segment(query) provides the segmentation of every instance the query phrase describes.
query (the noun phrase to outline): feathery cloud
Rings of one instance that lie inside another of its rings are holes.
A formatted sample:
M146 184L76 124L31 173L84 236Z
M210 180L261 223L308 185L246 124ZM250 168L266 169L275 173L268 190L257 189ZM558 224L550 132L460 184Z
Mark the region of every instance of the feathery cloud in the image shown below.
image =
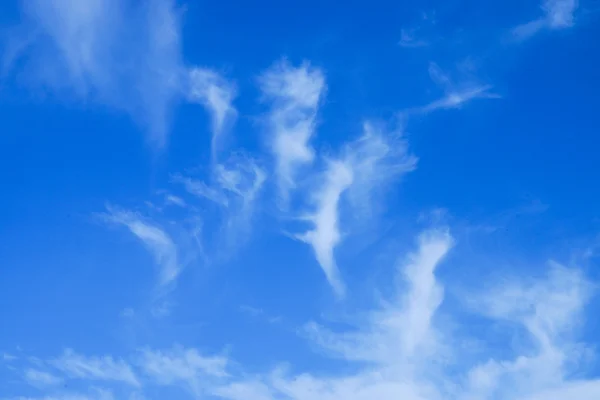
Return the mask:
M418 39L415 35L415 30L401 29L401 37L398 43L401 47L412 48L425 47L429 45L427 41L422 39Z
M100 215L105 221L125 226L134 235L139 239L152 254L156 262L160 268L159 279L160 286L167 286L175 281L181 269L178 260L177 247L171 238L165 231L149 222L144 220L141 216L133 212L108 207L108 212Z
M404 175L416 169L418 158L409 152L408 143L402 136L402 131L388 131L382 123L368 121L363 124L363 134L358 139L347 144L343 150L344 158L348 164L352 166L353 176L353 183L349 189L348 194L350 203L353 209L353 214L360 216L371 216L371 210L374 206L374 200L382 198L382 191L388 188L390 183L398 180Z
M283 60L270 68L259 77L260 87L265 98L272 103L268 118L269 132L268 143L269 147L275 158L278 182L282 199L285 205L289 191L295 188L298 169L313 162L315 156L310 141L315 131L316 119L318 108L325 91L325 79L321 70L312 66L306 62L297 67L290 65L287 61Z
M8 69L22 67L28 80L35 85L42 85L58 95L112 107L128 113L148 130L150 141L159 147L167 141L170 109L181 95L181 78L184 68L181 58L180 43L180 25L178 13L172 0L152 0L139 7L128 1L110 0L32 0L23 3L24 21L11 39L13 52L4 54L4 62Z
M435 269L452 246L452 238L446 230L434 230L422 234L419 238L419 246L416 252L408 256L399 269L398 277L408 284L406 295L401 295L401 287L397 288L397 297L382 309L372 313L365 328L357 332L333 333L314 324L309 324L308 328L313 340L331 354L346 360L369 362L377 365L399 367L404 364L403 369L416 361L415 356L423 362L429 353L435 353L436 345L436 334L432 326L432 318L443 298L443 292L435 277Z
M513 37L518 40L523 40L528 38L545 29L556 30L569 28L573 26L575 18L574 14L578 7L578 0L544 0L541 6L544 16L516 27L512 31Z
M115 359L111 356L97 357L87 357L76 353L72 350L66 349L62 356L50 362L54 367L64 373L66 377L73 379L77 379L97 381L110 381L119 382L133 386L141 386L131 366L121 359Z
M315 212L305 218L313 224L314 228L298 236L298 238L311 245L318 261L326 276L328 281L338 296L344 296L345 289L336 264L334 254L334 249L341 239L338 220L338 207L342 193L348 189L352 183L352 170L343 161L328 161L328 165L321 188L314 194Z
M160 385L170 385L183 384L196 395L200 395L206 387L210 385L214 379L224 378L228 376L226 369L228 361L225 357L219 356L203 356L195 349L188 349L176 347L168 351L155 351L146 349L141 352L141 356L139 362L140 367L146 375L152 378L154 382Z
M242 366L221 355L204 355L194 348L175 347L168 350L145 349L136 355L133 363L110 357L82 357L68 350L62 358L71 361L49 362L65 373L65 379L82 379L124 382L137 391L138 376L144 376L144 386L162 386L186 389L192 396L211 396L231 400L333 400L337 399L358 400L374 399L393 400L400 397L407 400L515 400L563 399L567 396L584 400L594 400L600 392L600 380L586 380L578 372L589 349L577 341L580 316L594 288L579 270L551 263L546 278L528 283L519 280L502 282L482 295L472 294L472 311L491 320L498 329L509 324L506 350L491 358L456 355L451 351L476 338L485 357L485 339L470 330L459 334L445 322L452 314L439 315L444 299L444 287L435 273L455 243L446 228L433 228L418 235L416 249L400 259L397 267L394 294L373 309L352 328L329 328L313 322L304 327L308 337L327 356L344 360L352 367L340 373L331 374L308 371L291 373L289 367L278 367L258 374L240 370Z
M329 160L318 187L313 192L310 200L314 209L302 218L314 225L312 229L296 237L311 245L318 261L336 294L342 298L345 290L335 259L335 247L341 242L340 223L341 216L340 203L343 196L348 196L353 218L370 217L373 204L373 195L391 181L414 169L416 164L416 158L408 153L406 142L397 135L385 132L373 123L367 121L363 127L363 135L343 147L339 159Z
M442 109L459 109L465 104L475 99L499 99L501 96L495 93L491 92L492 85L483 85L471 82L466 82L456 86L445 73L440 69L438 65L434 63L430 63L429 70L429 74L432 80L442 88L445 94L443 97L424 106L413 108L406 111L409 113L419 113L423 114Z
M215 160L219 145L219 141L225 129L232 124L237 114L236 109L232 106L232 102L236 94L235 86L217 73L211 70L203 68L192 68L189 73L190 82L188 95L190 100L199 102L207 108L211 115L212 133L211 148L213 160Z
M35 387L42 388L49 386L53 386L61 384L63 381L62 379L48 372L39 370L38 369L28 368L25 372L25 380L31 385Z

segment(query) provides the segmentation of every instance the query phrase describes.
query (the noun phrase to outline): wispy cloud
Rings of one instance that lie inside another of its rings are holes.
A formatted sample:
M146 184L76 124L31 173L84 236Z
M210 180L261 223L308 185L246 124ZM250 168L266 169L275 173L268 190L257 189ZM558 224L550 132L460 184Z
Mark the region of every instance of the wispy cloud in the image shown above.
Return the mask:
M167 194L165 197L165 202L166 204L175 205L181 207L186 207L187 205L185 201L181 198L177 196L171 194Z
M178 175L173 176L173 182L182 184L187 191L198 199L206 200L217 205L217 209L210 218L214 225L210 235L213 252L219 259L227 254L231 255L234 249L245 243L248 239L261 191L267 178L267 174L256 160L243 153L238 153L232 155L222 162L212 164L210 176L206 182L194 177ZM208 257L209 247L205 244L201 229L196 229L194 236L203 249L204 255ZM189 208L193 218L201 221L205 216L190 206ZM192 201L187 202L192 205Z
M267 141L276 161L276 172L283 203L287 201L289 191L295 188L298 169L311 163L315 157L310 142L315 130L317 111L325 91L325 79L321 70L312 66L306 62L296 68L284 60L273 66L259 77L259 83L265 99L271 101L272 106L268 115L269 135Z
M199 198L202 198L213 202L224 207L228 207L229 201L225 194L217 188L209 186L203 181L193 178L177 174L171 179L175 183L179 183L183 185L187 192Z
M227 377L228 373L226 371L228 364L227 358L220 356L204 356L195 349L188 349L177 347L167 351L145 350L141 352L141 356L139 360L139 365L145 374L153 379L154 382L160 385L184 385L189 390L196 395L201 395L207 387L214 385L213 380Z
M433 315L443 300L443 292L435 277L435 269L451 247L452 239L446 230L434 230L422 234L419 238L419 246L416 252L408 256L407 260L401 263L398 273L398 278L403 278L398 284L405 281L408 285L408 291L403 296L399 285L396 297L382 309L373 312L366 327L357 332L333 333L314 324L308 326L310 334L317 343L332 354L347 360L372 362L378 365L399 367L404 364L407 369L412 363L425 361L428 354L435 354L437 337L432 324Z
M354 216L370 217L376 199L383 199L382 192L388 188L390 183L399 179L407 173L413 171L416 167L418 158L409 152L408 142L404 139L400 130L388 130L384 123L367 121L363 125L363 133L358 139L347 144L343 151L345 160L352 168L354 180L348 193Z
M511 360L489 360L471 370L468 383L471 391L481 398L499 397L504 398L542 398L542 393L554 387L558 392L572 390L573 383L567 382L572 367L581 363L586 348L576 342L574 334L579 329L581 313L590 296L592 287L579 270L571 269L551 262L547 278L527 284L521 283L509 283L493 291L478 299L478 306L482 308L483 313L498 321L503 320L521 327L529 339L533 341L535 350L529 353L516 356ZM590 393L580 395L591 399Z
M104 389L97 388L93 388L87 392L79 392L65 391L57 393L52 395L48 395L41 397L15 397L3 399L4 400L114 400L115 398L111 391ZM130 400L140 399L132 396L131 395Z
M398 43L401 47L410 48L414 48L425 47L429 45L428 41L420 39L416 36L415 30L403 29L401 31L401 37Z
M569 28L573 26L575 21L575 13L578 7L578 0L544 0L541 6L544 15L534 20L516 27L512 31L513 37L518 40L523 40L528 38L543 30L556 30Z
M445 94L443 97L424 106L413 108L406 111L408 113L427 113L438 110L445 109L456 109L460 108L465 104L476 99L497 99L502 97L491 91L492 85L482 85L478 83L470 82L464 82L459 85L455 85L445 73L440 69L438 65L434 63L430 63L429 70L429 74L432 80L441 87Z
M235 86L217 73L211 70L200 68L192 68L189 73L190 78L189 93L189 99L192 101L197 101L203 104L210 112L212 121L212 136L211 147L213 159L216 159L216 155L218 150L220 139L223 134L225 129L232 124L237 114L237 110L233 107L232 102L236 94Z
M134 386L141 386L131 366L124 361L110 356L98 357L87 357L76 353L72 350L66 349L62 356L50 362L54 367L64 373L67 378L74 379L78 379L96 381L110 381L119 382Z
M167 350L145 349L133 356L135 361L130 363L110 357L83 357L68 351L62 358L70 361L50 362L65 373L65 378L124 382L137 391L138 376L144 376L144 385L172 387L186 390L193 396L212 396L232 400L331 400L335 399L362 400L366 399L451 400L533 400L575 398L585 400L595 400L600 392L600 380L587 379L579 372L593 350L577 340L582 313L595 288L579 270L550 262L547 277L528 282L518 279L501 281L481 294L471 293L466 299L471 311L490 320L498 332L505 328L507 345L502 352L487 352L485 339L474 330L456 331L450 318L459 316L442 312L444 303L444 286L437 273L455 243L447 228L439 227L424 231L417 237L416 248L407 255L400 255L396 271L393 293L347 329L338 325L333 329L311 321L305 328L305 334L322 355L344 360L350 368L338 373L316 373L310 369L293 374L290 367L280 366L261 373L250 373L224 355L205 355L193 348L176 347ZM454 353L453 349L463 347L477 339L478 347L465 355ZM498 346L498 336L489 346Z
M427 36L431 37L431 28L436 24L435 13L422 12L416 23L408 27L402 28L400 34L400 39L398 43L401 47L408 48L413 48L426 47L431 44L429 39L426 39Z
M416 158L408 153L406 142L402 140L401 136L388 133L375 123L366 122L363 127L363 135L344 146L338 159L329 159L320 181L313 192L310 201L314 209L302 218L311 223L313 228L297 237L312 246L318 261L331 285L338 296L343 296L345 289L335 259L335 249L342 239L340 228L341 213L340 204L343 196L347 196L352 211L350 214L356 219L372 217L373 195L392 180L414 169L416 165ZM347 223L351 222L352 218L348 218Z
M15 45L7 47L19 50L4 54L6 68L23 65L28 80L35 85L42 85L62 97L75 98L89 104L101 104L127 112L148 130L150 141L159 146L166 142L169 124L169 116L171 107L181 95L181 76L184 70L181 58L179 13L172 0L152 0L139 7L127 1L111 0L56 0L52 1L32 0L23 3L23 22L11 39Z
M139 215L134 212L108 207L108 212L100 215L105 221L121 225L127 227L131 233L137 237L153 255L160 269L159 278L159 285L164 286L169 285L175 281L181 269L179 264L177 247L169 235L161 228L145 220Z
M53 386L61 384L63 381L62 379L48 372L39 370L38 369L28 368L25 372L25 380L31 385L35 387L42 388L49 386Z
M305 217L309 221L313 224L314 228L298 236L302 240L311 245L314 251L315 255L329 282L338 296L344 296L345 288L335 261L334 250L341 238L339 224L338 206L343 192L349 188L353 181L352 170L344 162L330 160L321 187L314 195L315 212Z

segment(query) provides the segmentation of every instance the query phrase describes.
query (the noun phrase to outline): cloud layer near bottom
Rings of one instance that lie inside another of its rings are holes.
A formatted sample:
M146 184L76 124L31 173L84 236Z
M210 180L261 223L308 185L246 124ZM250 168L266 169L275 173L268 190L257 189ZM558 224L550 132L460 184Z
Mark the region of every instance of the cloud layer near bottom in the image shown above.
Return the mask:
M125 358L110 356L84 356L69 350L56 359L35 361L35 374L28 368L29 383L46 387L47 399L99 399L151 397L156 387L182 388L186 398L214 398L236 400L365 400L372 399L439 400L512 399L539 400L571 398L585 400L600 399L600 380L582 379L585 362L593 350L577 340L577 326L584 308L592 293L592 286L579 270L550 262L545 278L529 283L514 280L482 293L473 293L465 301L466 310L500 327L509 327L501 356L487 357L497 353L480 337L463 337L449 326L462 322L456 315L442 315L444 288L435 273L454 244L448 229L431 229L417 236L415 250L400 258L396 267L396 293L378 308L371 310L353 329L333 330L314 322L306 323L301 332L326 357L343 360L354 372L322 374L294 370L293 360L281 360L281 366L266 372L248 371L224 354L204 354L196 349L177 346L166 350L143 349ZM75 381L89 385L89 391L79 395L67 394L55 383ZM12 359L11 363L27 362ZM518 349L510 345L519 342Z

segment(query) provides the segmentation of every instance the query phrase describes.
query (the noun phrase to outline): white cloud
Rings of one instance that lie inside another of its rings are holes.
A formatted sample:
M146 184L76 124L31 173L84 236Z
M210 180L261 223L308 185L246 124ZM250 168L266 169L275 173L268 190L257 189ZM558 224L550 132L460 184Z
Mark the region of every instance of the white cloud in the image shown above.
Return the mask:
M483 85L471 82L467 82L457 85L453 84L449 78L435 63L431 63L429 67L429 74L432 80L442 88L445 94L443 97L424 106L410 109L407 112L414 113L427 113L442 109L456 109L461 108L466 103L476 99L499 99L501 96L495 93L491 92L492 86L488 85Z
M430 43L425 40L417 38L414 30L402 29L401 32L401 37L398 43L401 47L409 48L413 48L424 47L428 46Z
M237 197L242 200L242 209L244 213L250 212L250 209L267 178L265 171L251 158L240 154L240 155L230 157L226 162L219 164L215 166L214 175L215 180L219 187L226 192Z
M172 177L174 182L183 184L186 190L191 194L199 198L208 200L220 206L210 218L216 224L211 230L210 238L212 242L212 247L216 249L216 256L228 258L231 253L248 239L254 217L256 205L267 176L263 168L252 158L244 154L240 153L231 156L223 162L213 164L208 183L194 178L178 175ZM201 231L196 223L196 231L193 235L201 246L206 257L208 248L203 241ZM197 220L205 217L192 210Z
M573 26L575 21L575 13L578 7L578 0L544 0L541 6L544 16L524 24L515 27L512 31L513 36L518 40L526 39L545 29L556 30L569 28Z
M108 207L108 213L100 215L108 222L119 224L124 226L141 241L152 254L160 268L159 283L161 286L165 286L175 281L180 271L180 266L178 260L177 247L168 234L160 228L144 220L138 214L128 211L116 209Z
M168 204L175 205L181 207L186 207L186 202L181 198L177 196L171 194L167 194L165 197L165 202Z
M181 183L189 193L197 197L206 199L215 203L226 208L229 205L229 201L226 195L217 188L209 186L205 182L189 177L178 175L174 175L172 179L174 183Z
M44 396L42 397L15 397L8 399L3 400L114 400L114 397L111 391L96 388L88 393L84 393L62 392L58 394Z
M155 385L183 388L195 397L206 396L232 400L372 400L446 400L513 400L572 399L595 400L600 392L600 380L584 378L581 368L590 349L576 340L583 309L594 288L579 270L551 263L547 277L527 282L517 280L500 282L480 295L470 294L474 311L488 318L497 331L505 326L507 335L501 352L488 352L483 338L474 330L458 332L447 321L451 314L440 314L444 299L444 287L435 274L455 242L445 228L427 230L419 235L416 249L400 259L396 272L394 293L350 328L337 327L333 330L314 323L307 325L308 338L327 356L345 360L347 369L333 373L306 371L292 372L293 364L256 374L244 371L242 366L221 355L204 355L194 348L177 347L167 350L142 350L132 364L106 357L100 358L76 356L68 351L63 358L78 360L61 369L70 377L93 380L120 380L131 384L136 391L137 375L143 375L146 389ZM479 340L478 350L465 354L453 352L472 340ZM490 346L499 346L496 339ZM129 365L135 366L135 372L131 371ZM486 358L490 353L498 356Z
M59 370L64 373L66 377L73 379L77 379L97 381L110 381L119 382L134 386L140 386L138 379L130 366L125 361L108 356L100 357L88 357L80 355L67 348L61 357L51 361L52 365Z
M181 58L180 43L180 25L178 13L172 0L150 0L140 7L131 2L116 0L33 0L23 2L23 24L16 29L10 46L14 51L4 54L4 61L7 68L23 65L28 80L35 85L42 85L59 95L81 100L85 103L97 103L127 112L148 130L150 140L159 147L166 142L169 124L169 116L172 105L182 96L181 77L184 70Z
M163 385L174 385L183 384L196 395L200 395L208 386L213 385L214 379L221 379L227 377L226 369L228 361L225 357L219 356L203 356L195 349L187 349L179 347L166 351L161 351L145 350L141 352L141 356L139 360L139 365L145 374L151 378L156 384Z
M561 28L565 28L573 26L574 22L574 13L578 6L578 0L545 0L543 4L543 10L545 11L549 26L556 29Z
M353 208L353 213L357 215L370 216L375 199L381 197L381 189L387 189L391 181L397 180L405 174L414 170L417 164L417 158L409 152L407 142L402 137L401 132L388 132L382 124L367 121L363 125L363 135L346 146L344 150L344 157L347 163L351 165L354 179L349 191L349 199Z
M295 188L298 169L311 163L315 156L310 141L315 131L316 119L318 108L325 91L325 79L321 70L312 66L306 62L298 67L294 67L284 60L276 64L260 76L259 81L264 97L273 104L268 116L269 131L268 144L276 160L276 171L281 197L285 205L289 191Z
M331 160L328 164L321 188L314 195L315 212L305 218L314 225L314 228L297 237L312 246L316 257L326 276L328 281L338 296L344 296L345 289L336 264L333 250L340 240L338 207L342 193L349 188L353 181L352 170L344 162Z
M397 297L383 308L372 313L363 329L357 332L332 333L314 324L308 326L310 334L317 343L333 355L352 361L364 361L383 366L398 368L404 370L418 359L424 362L430 353L434 353L438 345L435 331L432 326L433 315L442 301L443 293L441 286L436 282L435 269L452 246L452 238L445 230L425 232L419 238L419 248L402 263L398 273L408 285L406 293L402 294L401 285L397 289Z
M574 333L579 329L583 308L591 294L592 286L578 270L569 269L555 263L551 263L547 278L529 284L517 283L508 283L476 300L477 304L485 314L497 321L504 321L522 327L527 339L533 342L533 350L528 353L519 355L510 360L490 360L472 370L470 376L470 385L479 396L486 398L496 396L503 398L517 397L522 398L537 398L543 392L553 389L558 390L563 386L569 387L570 368L581 363L581 358L585 353L585 348L574 340Z
M384 188L392 180L414 169L416 164L416 158L408 153L407 144L397 135L387 133L369 121L363 125L364 132L361 137L343 147L341 157L336 160L329 160L318 187L313 191L310 201L314 209L302 218L313 225L313 229L296 236L312 246L318 261L331 285L338 296L343 296L345 289L335 259L334 251L342 238L340 231L341 215L340 202L343 196L347 196L352 209L351 216L362 220L372 216L373 196L379 189ZM348 225L353 218L347 218Z
M48 386L53 386L61 384L63 381L62 379L48 372L35 369L31 368L27 368L25 372L25 379L29 384L33 386L42 388Z
M189 71L190 80L189 99L192 101L197 101L204 105L210 112L212 120L212 137L211 146L213 158L215 160L219 145L219 140L227 127L232 123L238 113L232 105L232 102L236 94L235 86L214 71L202 68L194 68Z

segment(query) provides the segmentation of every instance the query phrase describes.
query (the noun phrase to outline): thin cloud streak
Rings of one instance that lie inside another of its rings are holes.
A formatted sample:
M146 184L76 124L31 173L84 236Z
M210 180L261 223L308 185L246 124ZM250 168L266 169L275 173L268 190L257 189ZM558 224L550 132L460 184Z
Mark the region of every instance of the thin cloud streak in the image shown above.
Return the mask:
M97 357L87 357L76 353L72 350L66 349L62 356L50 362L52 366L60 371L68 378L96 381L112 381L119 382L133 386L138 387L140 384L131 366L121 359L115 359L111 356Z
M297 236L301 240L311 245L318 261L328 281L338 296L343 297L345 292L345 288L335 261L334 249L341 239L339 224L338 206L342 195L350 186L353 180L352 171L345 163L338 161L329 161L322 186L314 195L315 213L304 217L314 225L313 229Z
M160 228L142 219L138 214L128 211L108 207L108 212L100 215L105 221L124 226L135 236L141 241L154 257L157 264L160 268L159 279L159 285L164 287L174 282L179 274L181 269L178 261L177 246L166 232Z
M575 13L579 4L578 0L544 0L541 6L544 16L524 24L518 26L512 29L511 33L516 40L525 40L544 30L557 30L570 28L574 26L575 22Z
M403 111L408 114L426 114L437 110L450 109L459 109L465 104L476 99L498 99L502 96L491 91L492 85L483 85L475 83L468 83L457 86L450 79L435 63L431 63L428 70L431 78L437 85L441 87L445 94L443 97L424 106L412 108Z
M212 136L211 145L212 159L216 160L222 136L227 128L232 125L237 115L237 110L233 107L232 102L236 95L236 91L235 86L217 73L211 70L202 68L192 68L189 73L190 84L189 95L190 101L197 101L204 105L211 114Z

